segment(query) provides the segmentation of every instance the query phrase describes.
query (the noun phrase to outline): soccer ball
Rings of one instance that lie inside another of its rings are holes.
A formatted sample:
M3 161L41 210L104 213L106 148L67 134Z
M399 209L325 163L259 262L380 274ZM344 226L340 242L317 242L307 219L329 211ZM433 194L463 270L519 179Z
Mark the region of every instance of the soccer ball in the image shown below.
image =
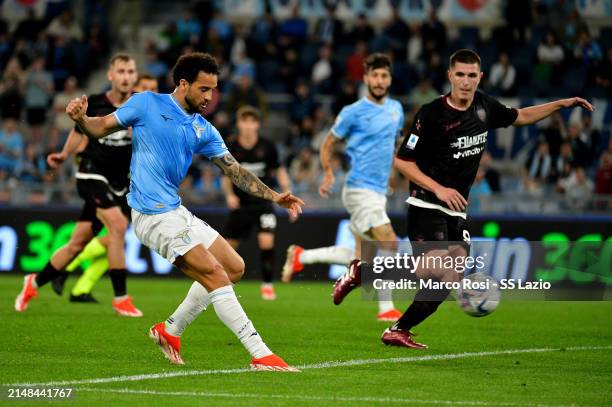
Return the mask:
M499 285L495 279L481 272L477 272L467 276L460 282L460 286L457 292L457 302L460 308L467 314L471 316L478 317L486 316L495 310L499 304L501 296Z

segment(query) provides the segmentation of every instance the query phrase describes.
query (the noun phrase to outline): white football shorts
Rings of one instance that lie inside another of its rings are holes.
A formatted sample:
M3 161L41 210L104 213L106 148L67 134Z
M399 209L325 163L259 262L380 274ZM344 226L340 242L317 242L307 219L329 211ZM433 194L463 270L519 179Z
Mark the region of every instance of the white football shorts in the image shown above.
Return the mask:
M342 201L344 206L350 215L351 228L364 236L371 228L380 226L391 222L386 212L387 197L384 195L368 189L356 188L350 188L345 186L342 191Z
M179 257L183 255L196 246L202 244L207 250L217 238L219 234L216 230L181 205L177 208L171 211L159 214L144 214L132 209L132 221L136 235L143 244L152 249L172 263Z

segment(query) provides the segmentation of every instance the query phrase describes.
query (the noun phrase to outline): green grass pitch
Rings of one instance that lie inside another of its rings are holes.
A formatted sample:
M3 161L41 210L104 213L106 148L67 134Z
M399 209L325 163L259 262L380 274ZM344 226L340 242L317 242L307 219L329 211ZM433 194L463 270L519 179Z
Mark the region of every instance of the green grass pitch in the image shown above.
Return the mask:
M0 384L70 382L49 387L74 387L74 398L60 405L106 406L111 405L147 406L242 405L256 406L275 405L305 406L310 405L386 405L437 406L441 405L510 406L612 405L612 302L502 302L497 311L484 318L471 318L460 311L454 302L445 302L435 315L416 328L418 340L430 345L426 352L384 346L379 338L387 324L375 321L376 303L363 301L358 293L352 293L340 307L331 302L331 283L307 283L277 284L278 300L266 303L259 298L259 283L245 281L236 286L240 301L269 347L291 364L304 367L301 373L244 372L250 358L238 341L218 320L211 307L187 329L182 340L182 353L186 366L171 366L147 336L148 327L168 316L184 297L190 284L189 280L132 278L127 282L136 305L145 313L142 319L116 317L110 308L111 292L109 279L102 280L95 293L102 304L71 304L44 286L23 315L13 311L13 302L23 279L18 276L1 276L0 281L0 319L3 323L0 338ZM7 398L8 388L2 387L0 405L41 405L38 400L16 402Z

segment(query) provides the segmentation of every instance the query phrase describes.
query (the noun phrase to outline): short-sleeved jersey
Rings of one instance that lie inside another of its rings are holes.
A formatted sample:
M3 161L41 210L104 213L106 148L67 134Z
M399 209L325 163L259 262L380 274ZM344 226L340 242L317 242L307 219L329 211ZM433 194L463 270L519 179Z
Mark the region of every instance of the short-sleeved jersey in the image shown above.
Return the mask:
M132 157L130 169L130 191L128 195L128 205L139 212L149 214L163 213L177 208L181 202L178 192L180 184L184 178L191 163L194 154L199 153L209 159L227 154L228 150L218 131L198 113L188 114L170 94L159 94L148 92L143 92L134 95L113 114L121 127L132 127Z
M127 188L129 184L129 173L131 154L131 136L128 129L122 129L99 139L88 136L88 143L84 151L79 154L79 169L76 175L77 179L95 179L108 182L114 190L122 190ZM117 109L108 98L106 93L88 96L88 108L86 114L91 117L99 117L108 115ZM79 127L75 125L75 131L82 133Z
M472 105L465 111L455 109L448 102L448 95L442 96L423 106L417 113L411 132L406 135L397 153L397 157L404 160L415 161L421 171L445 187L456 189L467 200L471 186L474 181L483 151L484 153L488 130L508 126L514 123L519 112L515 109L505 106L495 99L481 92L476 92ZM452 215L465 217L465 214L453 212L431 192L411 182L411 195L407 202L412 205L430 208L434 207Z
M270 141L265 139L259 138L256 144L250 149L245 149L237 140L227 145L229 151L238 162L245 168L260 178L261 181L267 185L272 185L275 180L273 172L280 167L276 146ZM269 201L250 195L233 184L233 191L239 198L242 206L265 205L269 205Z
M404 115L402 106L399 102L390 98L385 98L384 104L377 104L364 97L356 102L343 108L339 114L331 131L334 136L340 139L346 140L347 146L346 150L350 158L350 170L346 178L346 186L353 188L362 188L372 190L382 194L386 193L397 137L399 137L404 123Z

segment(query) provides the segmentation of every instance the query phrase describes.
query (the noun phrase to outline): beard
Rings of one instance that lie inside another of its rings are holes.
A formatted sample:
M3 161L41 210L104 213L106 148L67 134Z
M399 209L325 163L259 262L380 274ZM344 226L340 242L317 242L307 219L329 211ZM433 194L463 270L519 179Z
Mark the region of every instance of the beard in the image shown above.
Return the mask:
M206 108L207 102L204 103L204 108L200 109L200 105L196 103L193 99L192 100L188 94L186 95L185 96L185 100L188 106L187 112L191 114L192 113L198 113L202 114Z
M370 86L367 86L369 95L377 101L379 101L381 100L388 95L389 91L389 87L386 88L382 94L383 95L378 95L374 93L374 88Z

